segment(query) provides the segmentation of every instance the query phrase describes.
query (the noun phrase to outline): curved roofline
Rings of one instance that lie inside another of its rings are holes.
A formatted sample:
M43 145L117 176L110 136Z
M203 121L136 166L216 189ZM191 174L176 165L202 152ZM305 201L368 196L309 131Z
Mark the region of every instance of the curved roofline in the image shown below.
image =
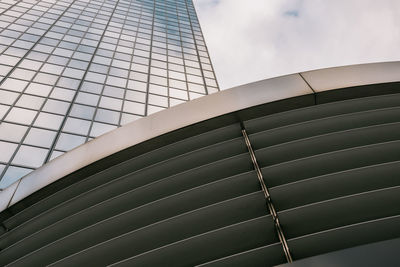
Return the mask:
M337 89L374 84L396 82L400 81L400 61L395 62L373 63L329 68L309 71L277 77L239 86L187 102L140 119L100 136L54 159L20 179L0 192L0 211L2 211L44 187L90 164L115 153L138 144L169 132L216 117L258 105L269 103L294 97L308 95Z

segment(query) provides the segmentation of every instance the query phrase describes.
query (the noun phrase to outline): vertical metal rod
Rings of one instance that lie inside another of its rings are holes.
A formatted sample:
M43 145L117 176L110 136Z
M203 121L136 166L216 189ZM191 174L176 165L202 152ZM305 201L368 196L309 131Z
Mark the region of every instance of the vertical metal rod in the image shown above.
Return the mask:
M272 202L272 200L267 187L264 181L262 173L257 162L255 154L248 136L243 124L241 123L242 130L242 134L244 138L247 147L258 178L260 184L265 197L268 208L271 214L274 221L275 228L277 232L280 242L282 245L286 258L289 263L293 261L290 251L279 220L278 215Z

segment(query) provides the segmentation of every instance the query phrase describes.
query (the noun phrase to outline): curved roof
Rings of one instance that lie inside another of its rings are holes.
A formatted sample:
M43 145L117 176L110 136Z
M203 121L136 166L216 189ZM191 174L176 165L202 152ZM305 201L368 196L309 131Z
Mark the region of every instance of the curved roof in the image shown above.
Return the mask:
M400 62L386 62L338 67L298 73L260 81L240 86L211 95L191 101L138 120L103 135L66 153L27 175L10 186L2 190L0 194L0 212L42 188L90 164L120 151L169 132L219 116L251 107L299 96L310 95L343 88L376 84L396 82L400 81Z

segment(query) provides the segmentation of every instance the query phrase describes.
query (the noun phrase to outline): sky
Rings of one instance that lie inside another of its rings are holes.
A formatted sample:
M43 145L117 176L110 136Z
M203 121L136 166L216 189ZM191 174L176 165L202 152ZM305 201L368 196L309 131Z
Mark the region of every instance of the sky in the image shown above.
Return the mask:
M394 61L400 60L400 0L238 0L194 0L195 5L202 29L221 90L259 80L313 69L373 62Z

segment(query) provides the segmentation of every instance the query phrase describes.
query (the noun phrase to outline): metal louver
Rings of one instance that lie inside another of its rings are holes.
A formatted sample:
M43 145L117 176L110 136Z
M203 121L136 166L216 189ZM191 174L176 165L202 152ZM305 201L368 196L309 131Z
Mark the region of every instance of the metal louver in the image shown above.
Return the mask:
M194 134L140 154L129 157L106 169L100 169L52 193L15 213L7 213L2 223L4 230L0 237L0 265L21 266L51 265L64 266L79 265L160 266L272 266L286 262L285 253L274 224L277 215L291 257L295 260L319 254L400 236L400 206L393 203L400 203L400 93L338 101L247 119L242 119L205 129L199 134ZM242 131L246 132L270 199L265 199ZM267 204L270 200L277 214L270 214Z

